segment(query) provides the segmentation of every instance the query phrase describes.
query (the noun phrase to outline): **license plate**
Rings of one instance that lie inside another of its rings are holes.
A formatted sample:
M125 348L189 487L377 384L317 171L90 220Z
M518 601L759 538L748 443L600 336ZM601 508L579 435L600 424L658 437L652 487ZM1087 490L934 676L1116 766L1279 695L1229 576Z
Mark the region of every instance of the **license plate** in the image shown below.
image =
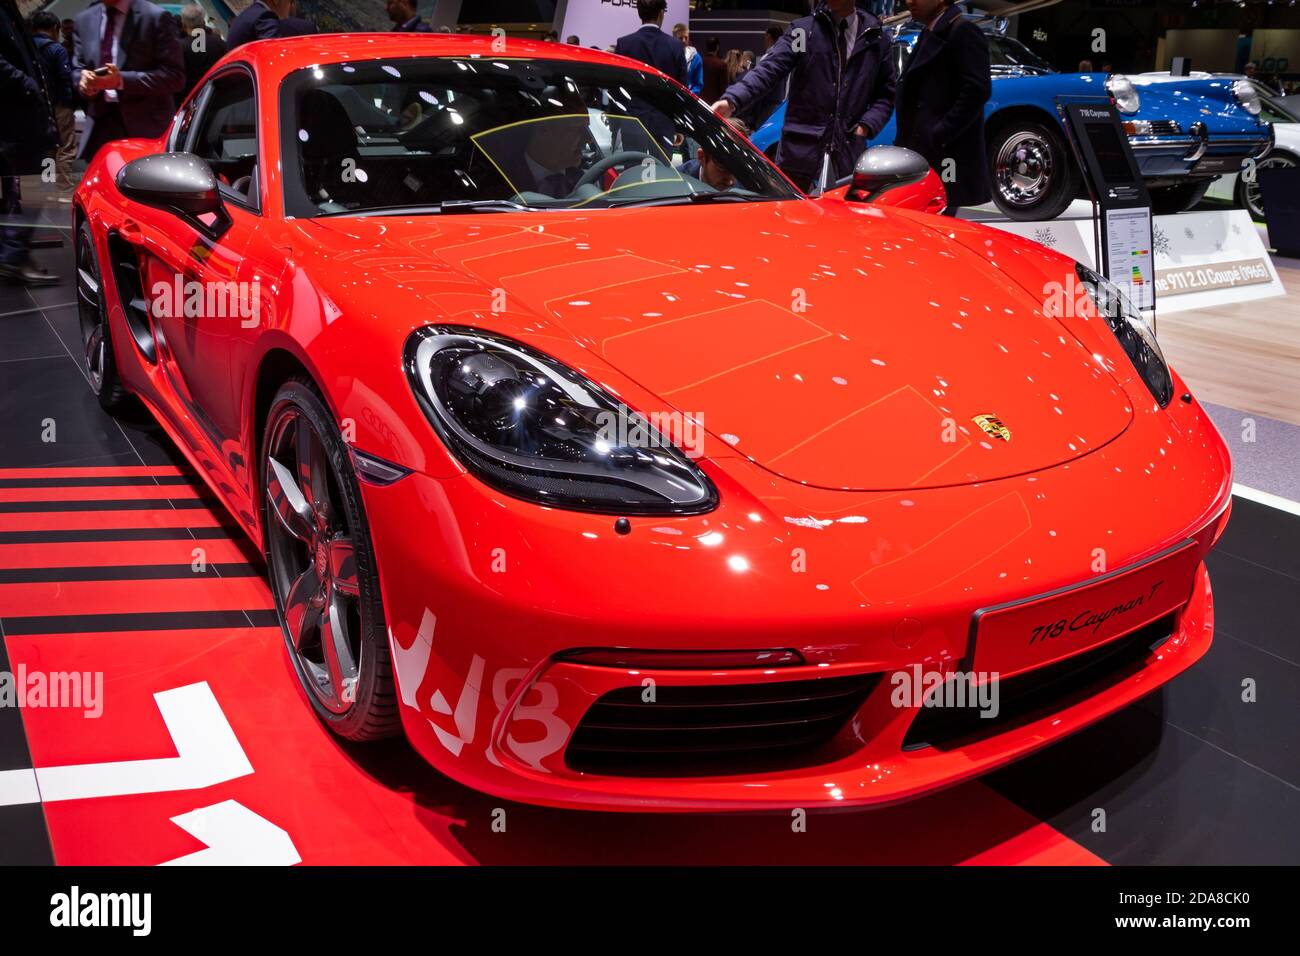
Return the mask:
M1182 607L1189 600L1199 557L1195 542L1190 542L1138 566L1101 577L1096 581L1022 601L981 610L975 616L975 647L973 670L997 673L1005 677L1070 657L1135 630Z
M1208 173L1230 173L1240 171L1244 158L1240 156L1203 156L1193 167L1192 172L1197 174Z

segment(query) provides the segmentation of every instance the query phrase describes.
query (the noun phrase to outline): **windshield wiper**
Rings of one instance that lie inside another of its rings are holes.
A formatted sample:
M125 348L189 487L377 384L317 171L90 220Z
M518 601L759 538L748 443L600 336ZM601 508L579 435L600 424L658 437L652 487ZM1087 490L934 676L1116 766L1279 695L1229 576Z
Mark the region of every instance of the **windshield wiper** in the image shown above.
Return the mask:
M432 204L378 207L320 213L320 217L343 217L419 215L440 214L446 215L481 212L499 212L532 211L537 208L501 199L483 199L481 200L448 200Z
M618 207L678 205L685 204L700 204L738 202L755 202L772 201L773 197L767 197L740 193L717 191L719 192L695 192L670 196L650 197L613 202L609 205Z

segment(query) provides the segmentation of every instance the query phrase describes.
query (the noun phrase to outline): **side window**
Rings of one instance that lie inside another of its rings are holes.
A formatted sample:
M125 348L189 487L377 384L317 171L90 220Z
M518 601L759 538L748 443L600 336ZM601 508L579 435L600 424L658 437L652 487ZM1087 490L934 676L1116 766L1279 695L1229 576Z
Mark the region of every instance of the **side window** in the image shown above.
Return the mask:
M173 121L171 133L168 142L168 151L179 151L183 150L199 104L202 98L202 90L192 96Z
M258 207L257 184L257 149L255 92L252 78L241 70L236 70L211 80L212 89L202 111L192 149L196 155L208 162L222 184L222 192L235 201L254 208Z

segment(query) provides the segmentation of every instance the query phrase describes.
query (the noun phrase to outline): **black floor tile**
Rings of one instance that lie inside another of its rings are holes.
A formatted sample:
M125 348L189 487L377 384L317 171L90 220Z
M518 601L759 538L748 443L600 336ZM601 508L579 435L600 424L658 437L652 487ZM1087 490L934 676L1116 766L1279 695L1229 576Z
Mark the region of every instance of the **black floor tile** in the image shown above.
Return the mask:
M6 770L31 767L32 765L23 727L21 709L10 706L0 706L0 770ZM13 673L4 641L2 628L0 628L0 673Z
M995 790L1113 865L1293 864L1300 856L1300 832L1294 823L1300 810L1300 790L1172 727L1145 708L1132 707L1042 752L985 778ZM1105 832L1093 832L1096 809L1105 810Z
M60 348L78 359L82 356L82 341L78 309L75 304L60 307L46 308L39 314L60 342Z
M1234 497L1232 515L1227 528L1216 549L1284 573L1300 582L1300 517L1244 498Z
M1251 564L1225 551L1215 551L1206 560L1215 601L1215 627L1281 658L1295 662L1300 660L1300 582L1257 564Z
M54 863L48 832L40 803L11 806L0 806L0 866L48 866Z
M1297 717L1300 713L1300 668L1234 639L1221 631L1206 656L1195 666L1166 686L1163 701L1163 718L1171 724L1240 759L1278 777L1300 789L1300 736L1297 732ZM1243 702L1243 680L1254 680L1255 702ZM1140 705L1158 716L1160 704L1147 701Z
M8 313L21 312L35 307L35 303L28 294L25 286L8 282L0 279L0 317L6 317Z
M0 368L5 387L0 388L0 465L11 467L30 467L51 465L56 462L133 453L132 446L116 423L103 413L78 367L69 356L4 363ZM46 420L53 420L55 442L42 441Z
M0 362L63 355L66 347L39 310L20 314L0 317Z

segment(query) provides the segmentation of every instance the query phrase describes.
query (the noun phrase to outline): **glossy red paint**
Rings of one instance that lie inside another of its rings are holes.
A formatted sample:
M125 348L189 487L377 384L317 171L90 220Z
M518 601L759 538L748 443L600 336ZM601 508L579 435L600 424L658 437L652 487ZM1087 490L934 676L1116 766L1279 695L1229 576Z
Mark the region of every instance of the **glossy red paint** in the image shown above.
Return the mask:
M213 244L172 215L125 201L112 183L120 166L165 144L128 140L101 151L77 191L77 212L91 223L102 262L109 262L108 233L129 231L151 279L190 273L260 284L259 320L175 319L160 363L150 366L131 345L118 298L108 295L118 369L251 537L260 543L258 376L293 361L314 379L356 449L412 470L391 486L363 485L408 739L437 769L473 787L526 802L611 809L744 809L894 802L983 773L1100 719L1183 671L1209 648L1214 614L1203 559L1227 518L1231 481L1226 446L1194 399L1159 408L1090 302L1076 315L1047 315L1050 289L1073 283L1073 262L1040 246L975 224L837 199L495 215L285 219L281 208L278 85L287 72L319 63L385 56L492 55L488 39L363 35L249 44L226 58L255 70L259 93L261 213L231 207L232 229ZM837 736L834 761L764 773L683 777L579 774L563 758L569 736L595 698L618 687L739 684L969 666L971 622L976 611L1081 585L1189 541L1195 555L1169 640L1136 670L1085 697L957 747L903 751L902 740L918 709L894 706L884 679ZM716 510L690 517L632 518L630 534L615 533L613 516L567 512L514 499L482 484L441 444L418 405L399 362L409 333L433 322L474 326L522 341L576 369L642 413L683 412L704 426L702 468L721 494ZM807 663L765 671L633 671L555 662L565 649L608 646L675 649L796 648ZM627 62L578 48L513 41L512 55ZM971 421L987 413L1004 421L1013 439L995 440ZM500 289L510 307L492 309Z

